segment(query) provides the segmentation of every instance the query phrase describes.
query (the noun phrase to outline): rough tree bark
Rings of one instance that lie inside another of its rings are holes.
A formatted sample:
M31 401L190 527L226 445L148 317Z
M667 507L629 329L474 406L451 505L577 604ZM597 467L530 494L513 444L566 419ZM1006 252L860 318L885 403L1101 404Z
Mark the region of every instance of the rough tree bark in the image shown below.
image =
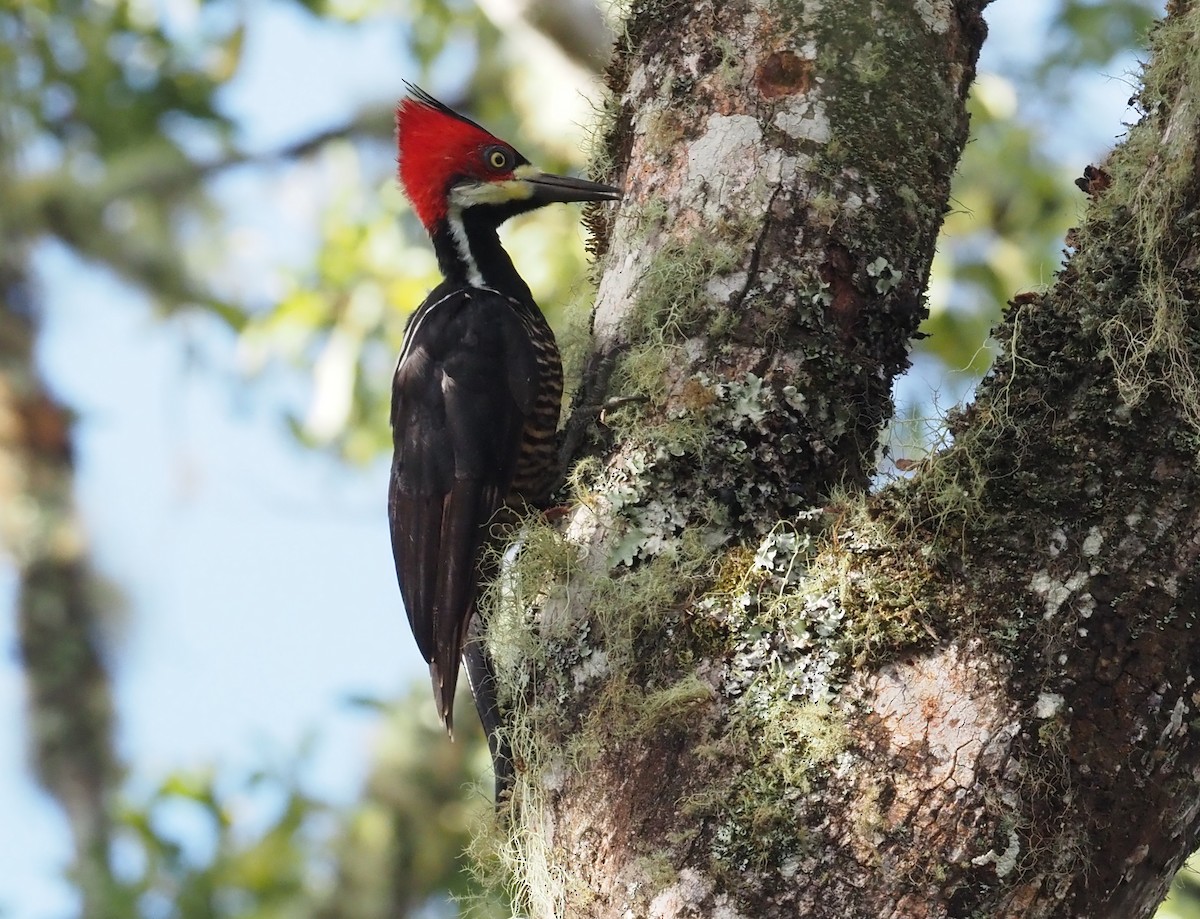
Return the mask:
M531 916L1078 917L1124 919L1149 915L1196 839L1200 805L1195 632L1200 544L1200 335L1196 307L1200 284L1200 3L1176 0L1157 32L1139 101L1145 117L1087 186L1092 201L1054 288L1016 297L996 333L1005 351L972 405L953 418L954 445L876 496L865 493L894 378L906 365L952 172L967 134L964 100L984 35L983 0L644 2L636 2L609 78L613 96L598 176L622 181L629 196L611 225L596 215L599 284L590 360L569 433L575 508L561 525L530 524L491 599L490 636L515 713L511 725L518 775L503 854ZM640 396L595 424L589 408L614 395Z

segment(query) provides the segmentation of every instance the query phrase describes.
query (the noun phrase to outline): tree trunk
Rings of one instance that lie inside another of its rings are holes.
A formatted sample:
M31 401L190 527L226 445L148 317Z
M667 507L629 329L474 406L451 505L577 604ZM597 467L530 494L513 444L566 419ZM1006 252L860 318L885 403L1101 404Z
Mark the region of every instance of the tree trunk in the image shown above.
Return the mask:
M70 439L72 418L47 389L35 366L33 303L23 266L24 247L20 240L9 236L0 256L0 548L11 557L20 579L16 606L21 658L26 679L31 757L40 781L62 807L70 825L75 851L73 871L82 899L83 919L110 919L111 796L119 773L113 747L113 708L108 675L100 648L101 609L74 500L74 467Z
M511 728L518 775L503 856L533 917L1137 917L1149 915L1196 839L1200 797L1194 631L1200 546L1200 319L1200 178L1200 7L1178 0L1156 34L1140 103L1146 117L1088 186L1092 201L1067 266L1050 292L1016 298L996 334L1005 351L972 405L953 419L954 445L878 495L865 494L895 375L905 368L953 169L967 134L964 101L984 35L983 0L638 2L614 64L603 172L628 192L616 220L593 216L603 249L591 361L567 435L581 460L571 478L577 504L562 525L529 524L490 602L490 637L514 711ZM605 395L637 397L592 422Z

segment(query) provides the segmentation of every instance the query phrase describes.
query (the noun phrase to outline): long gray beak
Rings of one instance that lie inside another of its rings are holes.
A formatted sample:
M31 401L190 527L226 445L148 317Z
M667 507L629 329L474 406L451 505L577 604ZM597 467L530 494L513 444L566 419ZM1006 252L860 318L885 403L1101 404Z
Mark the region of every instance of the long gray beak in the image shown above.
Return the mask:
M524 180L533 188L533 200L546 203L557 202L581 202L619 200L624 192L615 187L582 179L543 173L538 173Z

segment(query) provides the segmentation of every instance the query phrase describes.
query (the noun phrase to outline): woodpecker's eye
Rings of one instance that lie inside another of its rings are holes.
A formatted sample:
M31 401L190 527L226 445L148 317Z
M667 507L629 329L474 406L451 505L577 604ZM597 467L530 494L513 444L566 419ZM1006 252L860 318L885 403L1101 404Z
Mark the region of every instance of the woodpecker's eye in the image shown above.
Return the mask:
M498 146L493 146L484 151L485 162L495 171L506 171L512 168L512 156L506 149Z

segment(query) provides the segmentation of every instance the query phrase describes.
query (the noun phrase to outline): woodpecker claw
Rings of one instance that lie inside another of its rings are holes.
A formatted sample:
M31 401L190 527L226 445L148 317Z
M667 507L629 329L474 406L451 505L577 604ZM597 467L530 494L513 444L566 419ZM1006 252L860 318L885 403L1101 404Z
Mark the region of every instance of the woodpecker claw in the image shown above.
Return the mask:
M574 505L568 504L558 504L551 507L543 509L541 513L543 519L550 524L554 524L566 517L574 508Z
M623 396L610 397L598 407L598 421L603 424L606 423L606 415L609 413L631 404L645 404L649 402L649 397L645 395L627 395Z

